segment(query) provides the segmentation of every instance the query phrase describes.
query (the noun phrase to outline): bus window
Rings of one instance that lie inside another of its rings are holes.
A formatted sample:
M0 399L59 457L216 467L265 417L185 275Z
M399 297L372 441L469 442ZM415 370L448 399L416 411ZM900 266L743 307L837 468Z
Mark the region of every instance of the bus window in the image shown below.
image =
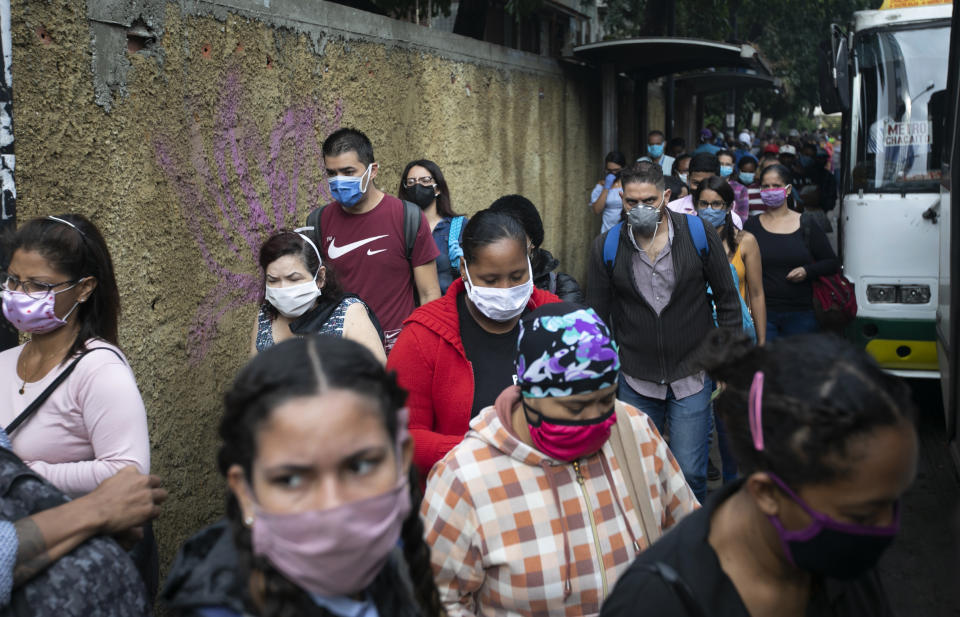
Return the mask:
M924 29L868 31L856 38L855 45L855 69L859 78L858 104L860 112L854 116L855 149L851 177L852 189L868 192L938 192L940 173L940 134L933 128L942 125L942 93L946 87L947 57L943 52L948 47L949 27Z

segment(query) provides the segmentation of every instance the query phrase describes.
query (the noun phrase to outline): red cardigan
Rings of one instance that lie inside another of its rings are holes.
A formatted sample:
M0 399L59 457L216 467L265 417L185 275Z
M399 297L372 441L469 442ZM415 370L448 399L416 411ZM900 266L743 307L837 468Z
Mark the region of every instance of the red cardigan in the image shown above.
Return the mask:
M399 384L409 393L410 430L414 441L414 462L423 481L433 465L462 440L469 428L474 394L473 368L465 353L460 334L457 296L466 290L462 279L455 279L444 296L416 309L404 323L404 327L388 358L387 369L396 371ZM554 294L535 288L526 308L533 309L544 304L561 301Z

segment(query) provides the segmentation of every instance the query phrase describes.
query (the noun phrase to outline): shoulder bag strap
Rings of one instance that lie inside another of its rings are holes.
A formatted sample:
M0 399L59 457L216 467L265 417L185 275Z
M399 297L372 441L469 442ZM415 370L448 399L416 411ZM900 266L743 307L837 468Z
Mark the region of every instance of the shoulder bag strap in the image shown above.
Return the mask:
M97 347L84 351L53 380L37 398L32 401L5 429L8 436L32 415L37 411L37 410L68 377L73 372L77 365L84 356L98 349L104 349L109 351L114 354L123 361L123 358L113 349L106 347Z
M641 524L648 547L653 544L661 535L660 525L654 514L650 500L648 482L630 416L623 403L618 400L616 404L617 408L617 421L611 432L610 442L627 486L629 495Z
M658 561L651 564L642 564L640 567L654 574L663 580L675 593L687 612L687 615L694 617L707 617L708 614L694 594L691 588L687 584L673 568L664 562Z

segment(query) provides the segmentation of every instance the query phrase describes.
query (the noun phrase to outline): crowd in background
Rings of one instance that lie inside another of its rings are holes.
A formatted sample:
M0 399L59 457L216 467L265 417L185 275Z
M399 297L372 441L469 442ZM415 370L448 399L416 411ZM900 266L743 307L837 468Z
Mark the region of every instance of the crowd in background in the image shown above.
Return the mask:
M865 353L824 332L812 285L839 270L823 215L837 199L833 163L840 146L823 134L758 139L746 130L735 139L704 128L694 149L653 130L636 162L611 151L586 204L602 221L602 232L591 240L587 280L575 281L547 248L539 208L524 195L506 195L469 217L461 215L439 164L424 158L406 163L395 197L376 186L380 163L364 133L345 127L326 137L322 150L332 201L308 214L302 227L276 230L263 240L259 257L264 292L251 318L250 360L236 376L224 398L217 463L227 486L225 518L197 532L181 548L161 592L151 526L168 494L151 474L145 409L118 338L119 293L107 242L89 219L70 213L26 222L7 243L8 267L0 276L4 315L29 339L0 355L0 422L0 605L31 615L144 615L158 596L176 614L206 617L333 615L340 617L439 617L443 615L620 616L643 610L659 615L884 615L889 609L873 566L897 533L900 497L912 481L917 456L910 398L903 382L882 372ZM717 438L723 487L709 492L709 451Z

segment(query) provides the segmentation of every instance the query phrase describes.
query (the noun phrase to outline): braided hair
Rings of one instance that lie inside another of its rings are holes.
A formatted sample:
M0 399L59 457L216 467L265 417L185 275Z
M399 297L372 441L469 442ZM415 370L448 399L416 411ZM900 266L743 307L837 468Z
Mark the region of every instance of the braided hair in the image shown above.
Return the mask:
M222 445L218 454L218 468L226 476L232 465L239 465L247 478L252 477L252 467L257 455L257 433L275 409L292 398L315 395L335 388L362 394L375 400L388 433L395 444L398 430L398 412L405 404L406 392L398 386L394 374L386 372L369 350L355 342L341 337L314 336L289 340L261 352L240 371L225 397L225 412L219 429ZM415 471L411 465L409 482L412 508L402 527L403 564L387 564L367 589L382 617L441 617L444 613L433 577L418 506L422 497ZM248 611L261 617L330 616L329 611L315 603L308 593L291 582L266 559L253 554L250 529L243 524L240 506L234 495L228 491L227 513L239 557L241 581L250 581L243 598ZM402 569L407 571L413 584L412 595L401 574Z
M848 447L854 439L878 429L913 422L915 411L908 387L904 381L883 371L867 353L836 336L823 334L796 336L757 348L747 336L722 329L712 332L703 346L702 364L711 377L724 386L715 403L715 410L726 424L735 456L745 477L756 471L773 471L796 491L804 485L831 481L849 472ZM748 417L748 397L753 379L758 370L764 373L761 425L765 447L761 452L754 448Z

